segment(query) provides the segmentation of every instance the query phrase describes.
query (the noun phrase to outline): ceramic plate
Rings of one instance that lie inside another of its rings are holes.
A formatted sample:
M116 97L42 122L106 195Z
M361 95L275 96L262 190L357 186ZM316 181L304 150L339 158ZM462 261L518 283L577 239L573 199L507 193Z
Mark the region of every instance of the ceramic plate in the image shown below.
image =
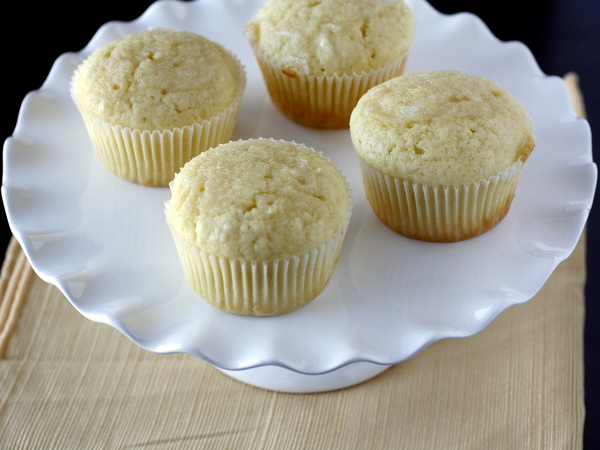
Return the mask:
M508 306L527 301L541 288L558 264L570 255L581 234L591 206L596 180L588 123L574 114L563 80L543 75L528 49L518 42L500 43L477 17L470 14L442 15L423 0L408 1L416 17L416 34L406 71L454 69L495 79L515 95L532 115L537 129L537 146L524 168L510 213L497 227L477 238L453 244L435 244L409 240L389 230L376 219L366 200L348 130L312 130L290 122L272 106L243 32L246 21L259 7L263 0L202 0L194 2L158 1L134 22L111 22L101 27L84 50L59 56L43 86L25 98L14 135L5 142L3 196L11 228L40 277L57 286L86 318L116 327L138 345L153 352L183 352L195 355L222 369L245 369L272 364L305 374L321 374L360 361L389 365L408 359L438 339L469 336L480 331ZM119 180L99 166L82 122L69 95L69 81L76 66L100 44L150 26L176 27L193 31L221 43L238 55L247 68L248 82L234 139L264 137L291 140L316 148L332 160L348 178L354 199L353 214L337 269L325 291L305 308L280 317L254 318L231 315L214 308L195 295L185 281L163 213L163 204L169 197L168 189L142 187Z

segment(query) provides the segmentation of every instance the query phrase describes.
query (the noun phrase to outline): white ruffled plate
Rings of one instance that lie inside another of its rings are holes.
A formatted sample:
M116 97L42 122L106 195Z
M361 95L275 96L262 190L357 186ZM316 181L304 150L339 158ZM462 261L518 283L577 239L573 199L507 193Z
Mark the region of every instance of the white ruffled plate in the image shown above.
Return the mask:
M153 352L185 352L197 356L238 379L261 387L294 392L319 391L352 385L413 356L438 339L470 336L480 331L508 306L527 301L541 288L558 264L571 254L581 234L592 203L598 173L592 159L590 131L586 121L576 117L562 79L543 75L527 47L517 42L500 43L477 17L470 14L442 15L423 0L408 1L416 16L416 34L406 71L454 69L495 79L517 97L531 114L537 129L537 146L524 168L510 213L497 227L477 238L453 244L434 244L409 240L387 229L375 218L365 198L356 157L347 130L314 130L293 124L272 106L243 31L246 22L264 0L202 0L193 2L157 1L137 21L106 23L82 51L59 56L43 86L25 98L14 135L5 142L2 194L11 228L39 276L58 287L86 318L116 327L137 344ZM311 146L331 159L347 177L353 191L354 209L338 268L325 291L309 305L288 315L266 318L241 317L221 312L196 296L186 284L162 208L169 190L134 185L114 177L98 164L82 121L68 93L72 71L95 47L123 35L153 26L176 27L196 32L225 45L238 55L247 68L248 82L234 139L262 137L291 140Z

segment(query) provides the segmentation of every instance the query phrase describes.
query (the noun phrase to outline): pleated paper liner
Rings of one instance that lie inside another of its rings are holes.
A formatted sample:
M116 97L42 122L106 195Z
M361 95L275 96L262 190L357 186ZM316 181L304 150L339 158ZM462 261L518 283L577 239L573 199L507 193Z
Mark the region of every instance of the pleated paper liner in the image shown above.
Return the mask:
M390 228L407 237L432 242L453 242L468 239L481 234L497 225L508 212L513 198L523 164L521 159L504 171L495 176L468 184L453 186L431 186L387 175L373 168L359 158L362 176L367 198L376 216Z
M271 100L280 111L296 123L314 128L339 129L348 127L351 113L359 99L372 87L397 76L403 74L409 52L404 53L396 60L380 68L355 74L333 75L334 76L300 74L286 70L271 61L257 49L253 47L254 54L261 70Z
M257 262L230 259L202 251L186 242L180 237L173 233L185 276L192 290L205 300L217 307L231 313L256 316L267 316L278 315L298 309L313 300L323 291L335 269L342 248L343 233L338 233L325 244L301 255L269 261Z

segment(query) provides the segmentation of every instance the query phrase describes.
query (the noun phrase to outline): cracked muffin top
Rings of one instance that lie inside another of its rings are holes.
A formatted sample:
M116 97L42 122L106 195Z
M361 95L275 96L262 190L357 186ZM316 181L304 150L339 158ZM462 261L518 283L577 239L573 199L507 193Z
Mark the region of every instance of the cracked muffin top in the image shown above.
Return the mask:
M524 162L534 148L534 133L532 120L520 102L498 83L486 78L449 70L432 72L410 73L394 78L371 89L361 98L351 116L350 130L354 147L361 158L372 167L388 175L430 185L458 185L486 179L507 169L520 159Z
M206 252L233 259L241 258L256 261L265 261L298 255L314 249L325 243L337 233L343 232L346 225L349 201L346 182L335 167L325 158L313 150L295 143L268 139L249 139L222 144L197 156L185 165L171 184L172 196L168 203L166 211L170 228L188 243Z
M88 112L106 122L140 130L165 130L199 123L216 115L228 107L238 94L243 70L234 56L220 45L202 36L188 31L160 28L152 28L144 31L124 36L99 47L84 61L74 76L72 90L74 99Z
M382 67L396 60L409 50L414 32L414 18L410 9L402 0L268 0L247 25L246 35L254 47L288 74L328 75L339 75L365 72Z

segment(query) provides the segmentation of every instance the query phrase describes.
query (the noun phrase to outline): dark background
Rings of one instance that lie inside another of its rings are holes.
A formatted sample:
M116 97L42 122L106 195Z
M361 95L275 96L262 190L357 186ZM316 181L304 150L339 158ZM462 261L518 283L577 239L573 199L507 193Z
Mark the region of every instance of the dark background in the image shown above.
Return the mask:
M430 0L431 4L443 13L469 11L479 16L500 40L520 40L531 49L544 74L562 76L571 70L578 73L593 137L600 135L600 0L507 0L500 2L486 2L479 0ZM113 20L128 21L139 17L152 1L119 1L107 0L96 3L79 3L66 5L62 2L34 2L2 0L0 14L0 27L2 47L2 114L0 137L2 141L13 133L21 102L26 94L42 85L55 59L62 53L81 50L103 23ZM598 281L600 262L600 208L593 208L588 224L588 280L586 288L587 305L585 334L586 378L586 404L585 449L600 448L600 353L598 349L600 330L600 285ZM7 227L0 235L0 252L4 250L11 236ZM599 161L600 148L595 150L594 161ZM7 223L3 213L0 217L2 226Z

